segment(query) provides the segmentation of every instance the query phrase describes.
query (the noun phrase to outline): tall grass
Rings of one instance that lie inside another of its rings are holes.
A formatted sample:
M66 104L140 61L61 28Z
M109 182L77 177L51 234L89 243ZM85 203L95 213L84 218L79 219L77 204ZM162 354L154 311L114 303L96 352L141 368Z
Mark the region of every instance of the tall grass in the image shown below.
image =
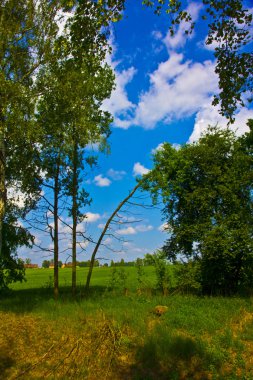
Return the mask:
M117 283L113 289L111 285L111 268L95 268L90 294L83 293L86 269L78 269L78 279L79 285L76 300L72 299L70 289L71 269L62 269L60 273L61 295L57 303L53 299L50 278L51 270L27 270L27 283L15 284L12 291L0 299L1 331L5 331L9 340L14 331L28 357L33 348L38 356L28 363L28 359L18 353L13 353L14 361L9 367L5 367L6 379L35 363L42 358L54 342L63 341L62 348L58 345L58 355L53 352L50 360L41 361L39 365L32 368L24 378L37 380L39 367L42 375L46 365L51 370L58 367L52 378L68 379L67 370L74 379L93 379L97 378L146 380L151 379L181 380L186 379L213 379L248 380L253 379L253 303L251 298L200 297L189 295L170 294L166 297L157 292L149 292L149 286L154 288L156 281L153 268L145 268L145 286L140 293L136 291L139 287L137 269L125 267L126 277L123 284ZM10 329L6 328L12 317L14 326L25 326L31 318L30 325L34 326L30 335L23 337L22 328ZM168 311L160 317L155 314L156 305L168 306ZM64 361L64 365L57 367L61 357L66 358L69 352L74 352ZM10 350L6 345L5 357L11 357ZM123 291L125 286L130 290L127 294ZM5 366L0 358L0 368ZM41 341L40 347L37 340Z

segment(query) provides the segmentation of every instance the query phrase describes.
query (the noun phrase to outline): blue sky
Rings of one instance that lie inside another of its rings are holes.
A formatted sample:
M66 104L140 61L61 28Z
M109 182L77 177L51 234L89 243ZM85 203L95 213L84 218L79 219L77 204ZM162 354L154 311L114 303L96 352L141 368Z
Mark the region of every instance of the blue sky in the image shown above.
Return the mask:
M199 20L202 11L200 2L187 2L186 6L198 24L194 32L189 38L184 34L183 26L178 28L173 39L169 34L168 15L156 16L151 9L141 7L141 1L127 0L123 20L113 25L110 41L113 53L107 60L115 71L117 86L110 99L104 101L103 108L108 110L115 116L109 141L112 152L108 155L99 154L98 167L87 176L85 185L93 200L87 212L87 222L79 226L80 230L96 239L108 217L120 202L136 184L136 178L152 167L152 154L165 140L177 146L184 143L196 141L208 125L218 123L222 126L226 126L226 120L222 119L217 109L212 106L212 96L217 90L217 78L214 72L215 62L212 47L205 47L207 25ZM160 209L152 208L146 209L133 207L126 213L122 213L123 220L128 223L120 225L113 225L114 233L121 241L116 240L111 236L106 237L107 248L103 246L97 256L109 260L133 260L162 246L167 234L161 230L163 222ZM233 129L237 129L237 134L246 132L246 120L253 117L253 110L243 109L238 112ZM40 263L44 259L45 253L30 251L22 249L20 253L21 257L30 257L32 261ZM93 246L84 244L86 251L79 254L78 260L85 260L89 259ZM42 235L37 234L37 242L51 246L49 242L45 242ZM62 253L60 259L64 262L67 258L67 253ZM60 243L63 251L66 247L67 241ZM144 203L152 203L148 197Z

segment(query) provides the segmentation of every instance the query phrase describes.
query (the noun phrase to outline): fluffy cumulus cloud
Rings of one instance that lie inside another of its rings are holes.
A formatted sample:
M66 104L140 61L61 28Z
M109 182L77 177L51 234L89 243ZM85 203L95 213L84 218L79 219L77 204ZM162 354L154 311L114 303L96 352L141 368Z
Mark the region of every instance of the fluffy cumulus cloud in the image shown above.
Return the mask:
M134 164L133 170L133 174L134 176L143 175L147 174L150 170L146 168L141 164L138 162Z
M119 115L125 114L130 111L135 107L133 103L129 100L126 89L126 85L131 82L136 72L136 70L133 66L128 69L124 70L121 72L115 70L116 80L116 88L112 93L110 98L105 100L102 107L109 111L115 116L116 120L119 118Z
M197 114L195 120L194 128L192 133L189 139L189 142L193 142L198 140L201 135L201 133L205 132L208 126L209 125L213 126L218 125L223 128L227 127L228 120L220 115L218 111L218 108L211 105L211 98L209 103L204 106ZM230 128L235 131L238 136L243 134L248 131L247 120L253 117L253 111L245 108L239 111L236 116L234 124L230 125Z
M210 109L210 100L214 93L218 93L218 79L215 73L215 61L194 62L186 59L182 53L187 39L194 37L194 31L190 36L185 34L185 30L189 28L189 24L183 22L176 28L174 36L171 36L169 30L165 38L159 30L152 31L152 38L162 44L168 50L168 59L160 63L154 71L149 74L149 87L140 93L138 102L135 105L129 98L127 92L127 86L133 79L136 72L136 68L132 66L124 70L119 70L119 62L115 61L113 54L107 58L108 63L114 68L116 77L116 88L113 92L111 98L105 101L103 107L111 112L114 117L114 126L124 129L127 129L132 126L139 126L145 129L154 129L159 123L170 124L174 121L189 117L196 115L195 128L190 140L196 139L203 127L203 122L208 121L216 123L223 122L215 109ZM203 5L197 2L190 2L186 10L191 14L193 22L197 21L200 16L201 9ZM116 50L115 43L112 37L111 43L114 54ZM244 116L241 111L238 116L239 121L243 120ZM140 167L138 174L144 174ZM209 46L210 50L215 46ZM200 44L204 45L204 40ZM137 163L137 171L139 163Z
M103 176L104 175L100 175L102 174L98 175L94 178L94 182L96 186L102 187L106 187L110 186L111 182L112 181L108 178Z
M86 215L85 221L89 223L92 223L98 221L100 218L101 220L101 215L98 213L87 212L85 215Z
M158 69L150 75L150 89L142 94L137 108L135 118L135 124L141 126L146 129L150 129L155 128L158 122L170 123L174 120L178 120L182 118L191 116L200 110L210 97L217 89L217 77L214 72L214 63L210 61L206 61L202 63L197 62L185 61L182 54L172 53L168 60L159 64Z
M130 127L132 118L132 114L136 106L129 99L127 92L126 87L132 80L137 71L133 66L123 70L119 70L118 67L120 62L115 60L114 58L117 48L115 44L113 34L112 35L110 42L112 49L112 55L108 55L106 60L109 65L114 69L115 79L115 88L112 92L110 98L105 100L102 107L105 110L109 111L114 117L114 126L119 128L126 129Z

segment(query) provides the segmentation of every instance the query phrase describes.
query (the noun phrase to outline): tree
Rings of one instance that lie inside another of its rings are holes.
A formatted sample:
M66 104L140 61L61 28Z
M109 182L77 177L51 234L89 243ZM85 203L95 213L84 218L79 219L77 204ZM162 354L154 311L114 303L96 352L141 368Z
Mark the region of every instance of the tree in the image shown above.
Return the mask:
M7 217L8 203L8 194L7 171L11 161L15 163L18 170L10 172L12 182L16 181L15 186L19 185L23 192L23 196L27 196L31 200L30 205L35 206L34 193L38 194L40 185L37 181L36 166L34 158L43 133L38 127L34 118L35 107L37 99L48 89L35 85L41 71L67 57L74 56L80 61L88 59L91 53L101 46L99 60L104 59L107 49L107 39L106 28L112 20L119 19L122 6L119 1L115 0L107 4L107 1L95 1L85 2L58 0L54 1L42 0L38 2L33 0L6 0L0 4L0 67L1 71L0 78L0 139L0 252L2 262L7 252L3 252L3 234L8 241L7 232L10 228L5 228L6 221L12 219ZM56 22L65 12L72 10L74 14L73 22L69 30L68 38L59 35L59 28ZM24 244L31 244L31 235L23 233L29 239ZM34 169L31 173L27 168L32 164ZM88 45L89 54L82 54ZM19 243L24 242L22 238ZM22 166L26 169L22 171ZM35 189L32 185L37 185ZM20 216L20 212L16 219Z
M166 259L166 254L165 252L161 250L157 250L155 253L151 254L145 254L144 259L145 264L148 265L154 266L156 275L156 288L161 291L162 291L164 295L168 295L168 290L170 283L170 275L169 270L168 263Z
M18 219L24 217L35 205L40 189L37 175L36 164L34 160L39 129L35 127L34 118L34 111L37 95L34 84L38 70L52 59L53 47L58 30L56 19L57 12L66 9L62 1L51 2L44 0L37 2L30 0L22 0L18 2L14 0L5 0L0 7L0 67L1 71L0 78L0 148L0 255L3 267L9 270L9 256L15 261L17 247L23 244L28 245L32 244L32 236L22 227L17 225ZM20 188L25 206L19 207L10 198L9 193L10 188L16 190Z
M48 260L43 260L42 264L42 268L49 268L50 264L50 261Z
M180 255L200 261L201 265L201 281L203 291L207 293L223 293L230 294L237 291L241 285L251 286L253 277L253 245L252 182L253 176L252 157L244 146L252 135L252 121L251 125L251 133L238 139L233 132L228 130L221 130L217 127L211 128L203 135L197 143L184 145L178 152L168 144L164 144L163 148L154 155L155 168L149 175L151 193L154 195L154 200L160 193L164 203L164 217L167 222L169 237L165 245L164 249L169 259L174 260Z
M90 283L91 278L95 261L98 250L103 240L110 225L113 221L115 217L122 208L129 200L141 186L142 182L139 182L132 190L119 204L110 216L107 221L98 240L92 253L91 258L89 270L87 276L86 283L85 287L86 291L89 291ZM110 266L113 267L116 265L112 259L111 262Z
M75 51L75 41L71 41L72 31L76 28L77 18L80 23L79 7L75 14L68 24L70 35L60 39L61 44L58 48L57 53L62 58L48 67L41 74L39 87L46 87L47 91L41 98L38 105L38 113L37 118L45 137L42 145L40 155L43 169L48 180L53 180L54 204L54 235L53 239L54 245L54 262L58 261L59 253L58 234L58 223L59 197L63 194L71 199L71 206L67 207L72 221L71 229L72 235L72 290L74 295L76 290L77 225L85 218L85 214L80 209L90 203L89 195L82 187L84 167L85 164L91 166L95 163L94 157L86 156L84 160L85 147L90 143L100 143L105 141L110 132L109 126L112 120L111 115L101 110L101 105L104 99L110 96L114 83L114 76L110 67L103 61L107 47L107 42L103 38L102 25L99 18L93 20L91 25L90 14L82 17L84 26L82 32L78 38L86 38L86 44ZM56 264L54 278L56 299L58 294L58 267Z

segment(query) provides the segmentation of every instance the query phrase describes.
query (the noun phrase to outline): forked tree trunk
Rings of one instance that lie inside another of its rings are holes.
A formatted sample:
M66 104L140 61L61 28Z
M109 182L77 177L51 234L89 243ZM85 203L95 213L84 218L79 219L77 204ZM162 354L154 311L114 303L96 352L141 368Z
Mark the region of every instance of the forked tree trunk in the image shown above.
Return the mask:
M103 230L99 238L91 257L90 265L88 273L85 288L86 292L87 291L89 290L90 282L94 265L97 252L104 237L110 224L115 216L126 202L132 197L141 184L141 182L140 181L123 201L122 201L111 215L107 221Z

